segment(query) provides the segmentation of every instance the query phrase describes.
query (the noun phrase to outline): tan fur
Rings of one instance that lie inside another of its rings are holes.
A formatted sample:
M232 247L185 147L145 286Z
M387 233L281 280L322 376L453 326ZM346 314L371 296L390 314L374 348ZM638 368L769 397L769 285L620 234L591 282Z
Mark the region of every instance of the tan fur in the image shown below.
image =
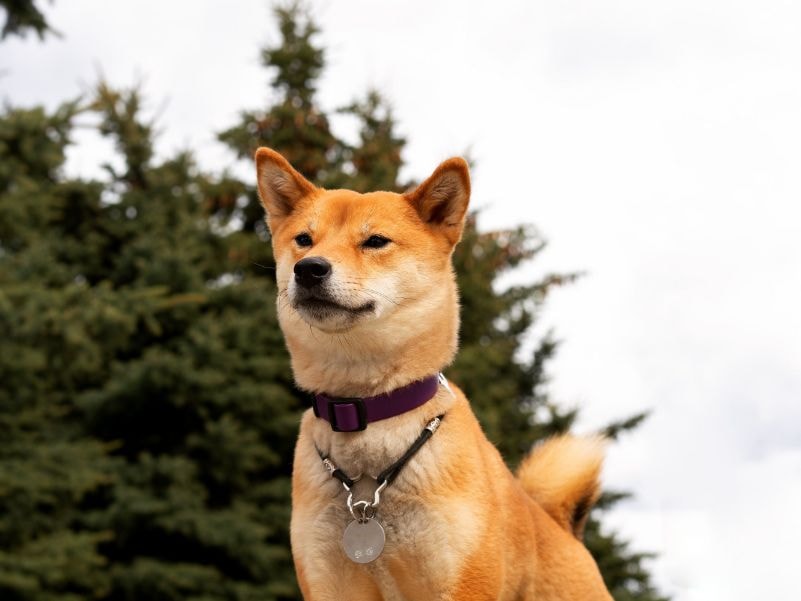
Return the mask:
M522 601L610 600L591 555L574 536L570 517L582 500L595 495L600 454L578 452L584 443L565 441L546 444L522 466L523 484L511 475L496 449L487 440L461 391L451 384L452 392L442 385L433 399L413 411L369 425L364 432L334 433L329 424L307 411L302 418L293 471L293 508L290 531L299 583L306 601L446 601L497 600ZM468 168L462 159L447 160L418 188L404 195L387 192L360 194L346 190L322 190L311 185L276 152L262 147L256 155L260 196L267 212L277 267L279 320L291 355L296 382L305 390L340 396L369 396L390 390L439 372L454 358L458 332L458 300L450 256L462 233L470 190ZM348 561L339 544L349 520L342 486L323 468L315 446L328 455L349 475L366 474L353 490L356 499L372 498L375 476L402 455L432 417L445 413L443 425L383 493L378 516L388 534L384 552L376 561L362 566ZM325 288L330 299L343 309L326 313L314 312L301 303L293 272L294 265L304 257L324 257L334 267ZM385 248L366 248L363 242L374 234L392 240ZM300 245L295 237L302 233L314 240L311 246Z
M599 478L604 456L604 439L600 437L574 438L568 435L549 439L534 449L522 463L517 472L517 476L526 492L552 517L563 527L581 538L589 510L597 501L601 494Z

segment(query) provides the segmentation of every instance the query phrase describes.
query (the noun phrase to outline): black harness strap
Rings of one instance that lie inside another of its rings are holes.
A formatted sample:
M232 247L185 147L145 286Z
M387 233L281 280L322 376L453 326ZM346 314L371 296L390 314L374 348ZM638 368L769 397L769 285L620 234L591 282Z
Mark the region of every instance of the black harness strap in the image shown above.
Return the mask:
M388 484L392 482L401 470L408 462L433 435L435 428L426 427L415 441L397 461L379 474L376 480L379 486L386 481ZM445 415L439 415L436 419L441 420Z
M337 479L342 483L346 485L348 488L352 487L355 481L348 477L341 469L338 468L332 472L331 471L331 476Z
M379 487L386 482L388 485L393 482L402 469L433 435L444 417L444 414L438 416L425 427L418 437L401 457L377 476L376 481ZM329 470L332 477L336 478L344 485L349 488L356 482L349 477L330 460L329 456L325 455L318 447L317 451L321 459Z
M315 448L324 465L329 472L331 476L340 481L346 488L350 489L356 481L350 478L330 460L329 456L325 455L315 444Z

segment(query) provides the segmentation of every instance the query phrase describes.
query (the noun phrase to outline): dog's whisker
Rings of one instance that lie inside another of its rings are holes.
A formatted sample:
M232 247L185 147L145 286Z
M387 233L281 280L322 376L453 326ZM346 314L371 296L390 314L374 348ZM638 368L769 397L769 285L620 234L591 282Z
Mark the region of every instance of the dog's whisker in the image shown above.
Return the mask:
M398 306L400 305L400 303L391 298L387 295L376 290L368 288L364 288L363 291L368 294L377 295Z
M250 262L256 266L264 269L267 270L275 271L277 267L273 266L263 265L255 261Z
M382 292L373 288L364 287L358 282L347 280L343 284L349 284L359 287L353 287L348 290L350 292L362 292L367 293L381 297L390 302L398 306L400 303L385 293ZM399 296L395 297L401 301L406 301L411 300L407 297Z

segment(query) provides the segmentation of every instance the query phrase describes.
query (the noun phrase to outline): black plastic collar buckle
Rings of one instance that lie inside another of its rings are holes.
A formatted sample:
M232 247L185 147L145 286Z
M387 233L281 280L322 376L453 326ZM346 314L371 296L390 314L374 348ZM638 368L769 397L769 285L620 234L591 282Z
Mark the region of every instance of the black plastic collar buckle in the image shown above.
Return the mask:
M349 432L362 431L367 428L367 413L365 405L361 398L339 398L328 401L327 406L329 422L333 431L338 432ZM334 408L339 405L348 405L352 406L356 413L358 424L356 428L341 429L337 422L337 415Z

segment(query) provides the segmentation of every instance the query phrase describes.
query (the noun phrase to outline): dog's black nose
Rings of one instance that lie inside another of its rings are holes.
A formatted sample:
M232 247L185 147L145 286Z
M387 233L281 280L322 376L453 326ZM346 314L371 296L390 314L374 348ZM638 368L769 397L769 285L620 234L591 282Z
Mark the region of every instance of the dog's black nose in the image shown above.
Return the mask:
M294 267L295 279L298 284L305 288L311 288L316 285L323 283L330 275L332 271L332 266L327 260L321 257L307 257L297 262Z

